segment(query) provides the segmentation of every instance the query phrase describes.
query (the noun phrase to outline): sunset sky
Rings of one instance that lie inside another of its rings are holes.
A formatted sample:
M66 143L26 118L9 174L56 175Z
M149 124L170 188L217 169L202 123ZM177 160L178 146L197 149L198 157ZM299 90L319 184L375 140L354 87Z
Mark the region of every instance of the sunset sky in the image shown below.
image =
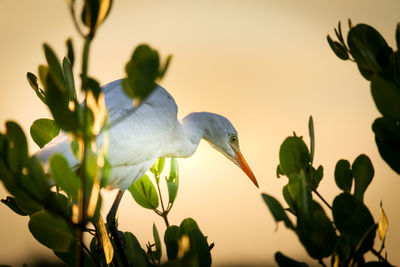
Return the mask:
M326 40L327 33L334 37L334 29L340 19L344 33L348 32L347 19L351 17L353 24L366 23L376 28L396 50L394 38L396 24L400 21L400 2L396 0L377 1L371 0L338 1L237 0L174 1L168 0L115 0L110 15L95 37L90 56L89 73L104 84L123 77L125 65L137 44L146 43L157 49L163 58L172 53L173 58L168 72L161 85L169 91L179 107L179 119L194 111L208 111L223 115L229 119L238 131L242 151L258 180L261 189L256 188L241 170L203 141L192 157L180 160L180 186L178 196L170 215L170 222L177 225L186 217L193 217L210 241L215 243L212 255L215 266L236 263L265 265L273 262L274 253L278 250L291 257L313 263L295 234L280 224L278 230L270 213L260 196L264 192L274 196L284 203L281 191L287 181L287 177L275 178L279 147L282 141L294 131L308 143L308 116L313 115L316 137L315 166L324 165L324 178L318 190L330 203L339 192L333 177L335 164L340 159L354 160L360 153L368 154L375 168L375 177L365 195L365 201L377 222L379 218L379 204L381 200L390 223L386 243L389 262L400 265L400 224L399 201L400 177L385 164L378 152L370 125L379 115L371 96L368 82L363 79L354 63L341 61L332 52ZM36 73L38 65L45 62L42 46L44 42L50 44L61 58L65 53L65 40L72 36L79 58L83 43L73 27L65 1L43 0L2 1L0 12L0 128L3 132L5 120L16 120L28 134L33 120L51 115L28 85L25 76L28 71ZM30 233L27 226L29 218L16 215L4 205L0 205L0 264L13 264L30 263L37 257L55 258L52 252L37 242ZM119 208L119 226L121 230L132 231L143 245L152 239L152 225L154 221L160 232L164 232L165 224L153 211L143 209L135 203L131 195L126 193ZM117 191L105 191L104 213L108 210ZM29 137L30 153L39 149ZM1 184L0 199L9 195Z

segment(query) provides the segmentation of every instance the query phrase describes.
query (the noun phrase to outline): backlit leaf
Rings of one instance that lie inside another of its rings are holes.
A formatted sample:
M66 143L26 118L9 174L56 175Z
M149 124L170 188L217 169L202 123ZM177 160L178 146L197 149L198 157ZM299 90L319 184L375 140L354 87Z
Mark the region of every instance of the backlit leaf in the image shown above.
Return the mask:
M48 119L37 119L32 125L30 129L30 133L35 143L41 148L51 141L51 140L59 134L60 130L60 129L54 120Z
M56 185L58 186L67 193L69 197L76 201L78 200L78 194L80 186L80 180L71 169L66 159L62 155L58 154L55 154L50 157L49 164L51 173Z
M72 66L68 58L66 57L64 57L62 65L63 65L63 75L69 94L70 98L68 99L72 100L76 100L76 94L75 83L72 68Z
M380 240L383 242L385 241L385 238L388 227L388 220L384 210L382 206L382 202L381 201L380 208L380 219L378 225L378 232Z
M183 254L183 258L190 258L195 260L198 265L195 266L211 266L211 256L207 240L200 230L196 222L192 218L188 218L183 220L179 227L178 234L178 240L189 239L189 247L184 250L189 250Z
M27 79L30 85L35 92L36 94L42 102L46 104L45 93L40 87L39 89L38 81L37 77L32 73L28 72L27 75Z
M169 177L166 179L169 196L169 203L173 204L176 198L179 186L179 177L178 162L176 158L171 158L171 164Z
M49 72L52 77L53 81L55 82L57 86L62 92L67 93L67 88L66 90L64 76L60 62L56 55L52 49L48 44L44 44L43 48L44 46L45 55L49 68Z
M146 255L145 251L141 248L139 243L137 239L132 233L128 232L124 232L124 236L126 243L126 245L125 252L128 259L133 265L133 266L142 267L146 267L148 266L146 260Z
M159 67L160 61L159 57L158 52L147 45L143 44L137 47L133 53L130 61L126 65L125 69L127 76L122 82L123 87L124 91L129 97L142 99L149 95L153 90L156 86L156 80L159 74Z
M154 254L156 259L159 260L160 260L162 255L161 244L160 238L158 232L158 231L155 224L153 222L153 235L155 243L155 249L156 249Z
M157 192L153 184L147 175L145 173L145 175L131 185L128 189L137 203L143 207L149 209L155 209L158 207L159 203Z
M44 245L53 250L59 252L65 252L69 251L71 244L76 240L73 229L69 226L65 220L46 211L42 210L32 215L28 225L31 232L35 239Z
M306 145L301 137L294 136L292 137L287 137L282 144L280 148L279 156L280 162L280 168L283 172L288 177L293 173L298 173L301 169L305 170L308 168L310 160L310 155L308 149Z
M99 233L101 239L101 243L103 248L105 259L107 264L110 264L113 258L114 254L114 250L111 242L106 228L102 217L100 215L97 223L98 235Z
M156 160L156 161L150 169L151 172L156 175L160 175L163 170L165 163L165 158L160 158Z

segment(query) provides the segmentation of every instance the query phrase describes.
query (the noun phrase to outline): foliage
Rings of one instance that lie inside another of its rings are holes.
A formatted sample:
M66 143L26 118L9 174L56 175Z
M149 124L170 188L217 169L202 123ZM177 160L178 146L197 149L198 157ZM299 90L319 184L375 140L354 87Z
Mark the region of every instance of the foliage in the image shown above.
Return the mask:
M371 161L368 156L362 154L357 157L351 165L348 160L342 159L337 162L334 173L334 178L337 186L342 192L335 197L331 206L316 190L323 177L323 167L314 168L313 164L315 141L315 136L312 116L309 123L310 151L301 136L290 136L285 139L280 148L277 172L278 178L283 175L288 176L288 184L283 187L282 193L288 207L284 208L273 196L261 194L276 222L283 221L286 227L294 231L310 256L318 261L322 266L326 266L323 259L329 256L332 266L391 266L386 257L381 256L385 246L385 239L388 226L388 220L381 204L380 213L380 219L377 224L364 202L364 195L374 176L374 169ZM371 82L371 92L376 105L383 117L376 119L372 126L379 151L382 157L394 171L400 174L400 57L398 52L389 47L383 37L373 27L363 24L353 25L349 19L349 31L346 44L342 33L340 21L335 33L339 41L335 41L328 35L327 40L331 48L338 57L343 60L350 60L356 62L361 75ZM296 261L277 251L275 258L279 266L308 266L304 263ZM365 255L368 251L374 254L379 261L365 263ZM377 232L381 243L380 250L375 250L374 243ZM396 38L397 48L400 48L400 25L396 29ZM312 196L317 196L329 210L328 216L319 203ZM295 217L296 225L292 222L291 217Z
M333 41L329 34L327 38L330 46L336 55L341 59L355 62L361 74L366 80L370 81L371 94L378 110L383 116L376 119L372 125L372 129L375 134L375 140L379 151L382 157L393 170L400 174L400 55L399 51L400 45L400 24L397 25L395 34L396 40L397 50L394 51L387 43L380 33L370 26L365 24L359 24L354 27L349 19L349 32L347 36L347 45L343 36L340 21L335 32L338 41Z
M30 129L32 139L41 149L62 131L71 137L71 147L80 164L77 170L71 168L65 158L60 153L50 156L49 167L52 183L49 179L37 157L29 153L25 134L18 124L10 121L6 123L6 131L0 134L0 180L11 195L1 201L20 216L29 216L29 230L37 241L51 249L62 261L71 266L150 266L161 265L162 248L160 235L154 223L153 230L154 242L146 244L146 250L142 249L134 233L117 231L117 224L104 223L100 210L102 203L100 190L107 185L110 167L104 147L96 147L96 139L99 133L107 131L105 124L107 112L102 91L98 82L88 75L88 64L91 44L99 28L108 16L112 6L113 0L84 0L79 18L76 14L75 1L68 1L69 9L76 29L84 40L80 78L80 89L86 97L81 104L77 98L75 75L73 69L76 55L71 38L66 41L67 54L61 61L49 44L43 44L46 64L38 67L38 77L32 73L27 73L27 80L39 99L50 109L53 119L37 119ZM128 188L136 202L143 207L152 209L163 218L167 226L164 237L168 260L167 265L186 266L211 266L210 249L207 240L194 220L190 218L184 219L179 226L175 225L170 226L167 217L176 199L179 182L178 167L176 159L171 159L170 175L165 180L168 190L168 205L164 206L159 184L164 165L166 159L159 159L151 170L155 178L157 191L147 174ZM171 59L171 55L161 64L158 52L149 46L142 44L135 49L131 58L126 65L126 76L122 83L126 95L139 100L149 95L166 72ZM90 244L85 244L83 235L93 235ZM161 201L161 210L157 209Z
M277 223L282 220L288 229L293 230L311 258L318 260L321 265L325 265L323 259L330 256L333 266L353 266L365 264L364 254L370 251L378 257L383 266L389 265L386 259L381 256L384 247L384 243L388 222L383 210L381 210L381 218L379 222L380 228L375 222L369 210L363 201L365 192L374 176L374 169L368 156L362 154L357 157L351 166L349 161L343 159L338 161L335 170L335 180L338 187L343 192L337 195L331 205L317 192L318 186L323 177L322 166L316 168L312 165L313 153L309 151L302 137L294 135L286 138L282 144L279 153L278 178L283 175L288 176L288 183L283 188L283 196L289 208L283 208L279 201L270 195L264 193L262 196ZM279 266L308 266L304 263L298 262L278 252L274 255ZM309 126L311 148L315 145L313 121L310 116ZM377 252L373 246L377 230L382 241L381 249ZM329 209L330 215L322 207L312 196L317 196ZM292 222L291 216L295 218L296 224Z

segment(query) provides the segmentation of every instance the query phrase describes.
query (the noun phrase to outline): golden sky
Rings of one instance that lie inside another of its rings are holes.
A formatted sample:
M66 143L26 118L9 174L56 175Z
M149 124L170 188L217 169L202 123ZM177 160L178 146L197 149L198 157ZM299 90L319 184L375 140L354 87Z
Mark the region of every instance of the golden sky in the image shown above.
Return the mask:
M170 215L170 223L179 224L185 217L193 217L209 240L216 244L212 252L214 265L236 263L259 264L271 262L276 250L298 259L307 259L306 253L296 236L280 224L278 232L272 217L259 195L264 191L283 201L281 190L287 178L275 178L279 147L283 140L294 131L308 142L308 116L313 114L316 134L315 164L323 164L325 177L318 190L331 202L339 191L334 183L333 174L336 162L343 158L352 162L361 152L369 155L375 167L375 177L365 195L366 203L377 221L379 217L379 203L381 199L389 220L389 228L386 244L390 263L400 264L400 254L396 252L400 246L400 215L398 211L400 179L382 160L377 150L371 128L372 121L379 116L370 94L368 82L361 77L354 63L340 61L329 48L326 39L340 19L345 27L348 17L355 23L367 23L375 27L394 48L395 27L399 19L400 2L396 0L379 1L367 0L344 1L232 0L178 1L162 0L115 0L110 16L100 30L91 50L89 73L104 84L124 76L124 67L135 46L145 42L158 49L162 56L173 53L173 59L166 77L161 84L173 95L178 106L180 118L193 111L209 111L226 116L238 130L242 151L258 180L261 189L256 189L242 171L203 141L194 156L180 161L180 187L178 198ZM37 72L37 66L44 61L42 45L45 41L56 49L60 57L65 53L64 41L69 37L74 38L76 52L82 44L73 27L64 1L44 0L2 1L0 12L0 74L0 129L4 129L4 121L11 119L21 123L27 134L34 119L50 116L25 79L26 71ZM34 256L55 256L31 237L27 226L28 218L20 217L1 204L0 209L0 234L1 238L0 263L7 264L30 263ZM127 193L122 200L119 212L120 229L133 232L142 244L152 239L152 222L156 223L160 231L164 231L163 221L151 211L139 207ZM115 192L105 192L105 212L110 207ZM37 151L37 146L30 140L30 152ZM1 186L0 197L5 198L8 194Z

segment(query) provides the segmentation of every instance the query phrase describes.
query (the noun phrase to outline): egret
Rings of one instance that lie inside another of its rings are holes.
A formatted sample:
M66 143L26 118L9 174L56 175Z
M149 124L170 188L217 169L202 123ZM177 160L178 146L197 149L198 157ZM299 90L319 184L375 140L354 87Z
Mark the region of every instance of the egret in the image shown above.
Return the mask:
M117 80L106 85L102 89L108 114L109 128L108 132L109 138L108 158L111 166L111 170L108 187L120 189L107 217L109 223L111 218L115 220L116 211L124 191L134 182L145 174L158 158L170 157L183 158L191 156L196 150L201 139L206 140L213 147L242 169L258 188L258 183L253 173L239 149L238 133L228 119L220 115L207 112L197 112L189 114L180 123L177 118L177 106L172 96L161 86L157 86L150 95L137 106L133 106L133 101L123 92L121 80ZM79 162L71 150L68 137L65 133L61 133L36 154L48 170L49 157L56 153L62 154L73 169L79 167ZM96 138L97 147L101 146L105 140L103 131Z
M252 171L240 151L238 134L229 120L220 115L207 112L196 112L188 114L180 123L177 118L177 106L172 96L162 86L157 86L150 95L141 102L139 106L134 106L132 100L123 92L121 80L117 80L106 85L102 89L108 114L109 128L108 132L109 138L108 158L111 165L111 170L108 187L112 189L118 188L123 192L135 181L144 175L158 158L170 157L183 158L192 156L197 148L201 139L205 140L213 147L242 169L258 188L258 183ZM36 154L47 170L50 156L56 153L62 154L72 168L78 168L79 162L72 151L69 142L68 137L65 133L61 133L40 150ZM96 143L99 148L105 140L102 132L97 136Z

